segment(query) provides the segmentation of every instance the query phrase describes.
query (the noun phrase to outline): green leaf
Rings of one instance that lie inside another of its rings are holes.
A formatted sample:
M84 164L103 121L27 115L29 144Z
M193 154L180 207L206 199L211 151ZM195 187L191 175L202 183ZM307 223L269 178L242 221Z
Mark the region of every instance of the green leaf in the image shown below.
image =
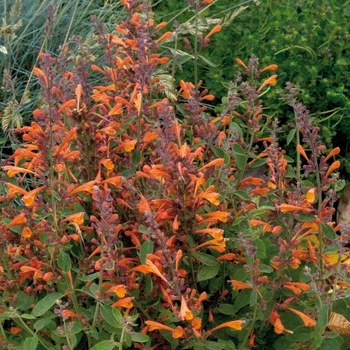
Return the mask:
M152 240L147 240L143 242L140 248L140 258L141 264L146 264L146 260L147 254L152 254L154 249L154 244Z
M250 296L250 305L251 307L255 305L257 303L257 299L258 295L256 290L252 290Z
M334 229L327 224L323 222L322 221L321 226L322 231L326 238L333 240L337 238L337 234L335 233Z
M225 151L219 147L215 146L212 146L211 148L215 155L219 158L224 158L225 156Z
M150 234L150 233L147 227L141 224L138 226L138 231L141 233L145 234L149 236Z
M315 337L313 342L310 347L310 348L315 349L319 349L324 339L325 338L319 335Z
M62 250L58 256L57 261L57 263L58 267L64 272L69 272L71 269L71 260L69 255L63 251Z
M301 214L297 216L294 218L298 221L303 222L314 222L315 220L315 216L310 214Z
M120 344L112 340L104 340L94 345L90 350L112 350L116 347L121 345Z
M207 64L212 67L218 67L219 65L214 63L203 56L202 55L198 55L198 57L199 57Z
M60 300L64 295L65 294L57 293L51 293L46 296L37 303L34 307L32 311L32 315L36 317L38 317L42 315L46 312L54 305L55 305L56 301Z
M132 336L132 341L136 342L140 342L143 343L148 341L149 340L149 336L141 333L134 333Z
M319 313L318 316L317 325L316 327L320 329L320 330L325 328L328 322L329 316L329 305L323 303L319 309Z
M288 135L287 138L287 145L291 144L290 143L294 138L296 131L296 129L291 129L291 130Z
M47 318L42 318L35 322L33 326L36 331L38 331L45 328L49 323L50 325L51 319Z
M266 164L267 160L266 158L258 158L253 161L255 162L253 162L248 166L251 168L257 168L262 166Z
M140 150L135 150L133 153L132 157L131 161L132 159L132 163L136 168L139 165L142 157L142 154Z
M208 280L216 276L217 275L219 270L220 264L218 264L214 266L203 266L198 272L197 276L197 280L198 282Z
M211 350L223 350L225 348L224 345L222 345L216 342L210 341L206 341L205 344L206 349Z
M19 291L16 295L17 298L15 302L15 308L22 311L28 310L30 308L34 301L34 295L28 295L28 294L21 291Z
M235 314L236 310L236 309L233 305L225 303L221 303L223 304L220 304L217 310L222 314L227 315L233 316Z
M233 148L233 151L236 162L236 165L239 170L244 171L247 161L247 156L244 151L241 145L237 144L234 144L232 148Z
M204 265L209 266L214 266L219 264L219 263L216 259L216 258L211 255L197 252L193 252L195 253L192 253L193 257L195 258L204 264Z
M34 319L37 317L32 316L34 315L26 314L21 314L21 318L26 319Z
M253 244L258 248L257 255L260 259L262 259L266 258L266 250L265 245L262 240L258 239L256 239Z
M100 274L100 272L95 272L95 273L88 275L84 276L80 276L79 279L80 280L84 282L92 281L93 280L97 278Z
M242 199L247 201L251 201L252 200L250 196L244 191L240 190L238 190L234 192L234 195L237 196Z
M111 306L107 305L101 305L101 313L104 320L110 325L114 327L118 327L120 324L117 320L113 313L113 309Z
M35 335L35 337L30 337L26 338L23 344L23 349L28 350L36 350L38 343L38 339Z

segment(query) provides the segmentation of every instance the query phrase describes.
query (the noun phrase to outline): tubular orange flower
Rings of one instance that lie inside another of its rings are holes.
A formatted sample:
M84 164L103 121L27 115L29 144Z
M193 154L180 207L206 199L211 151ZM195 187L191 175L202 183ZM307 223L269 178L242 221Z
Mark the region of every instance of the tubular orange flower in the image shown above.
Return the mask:
M70 196L79 192L83 192L84 191L88 192L92 194L93 192L93 188L96 184L96 181L94 180L92 181L90 181L80 186L79 186L68 194Z
M10 177L14 177L16 174L21 173L34 174L32 175L38 176L38 174L30 170L24 168L13 166L2 166L3 170L7 171L7 175Z
M233 290L248 289L252 289L252 286L247 283L236 280L230 280Z
M221 222L226 223L228 218L229 214L228 212L216 211L212 212L206 213L201 216L206 217L208 217L216 219L216 221L220 221Z
M180 311L178 314L178 318L183 321L186 320L190 320L193 318L193 314L192 313L189 309L188 307L185 299L183 295L181 298L181 306Z
M236 321L231 321L220 324L222 325L217 326L207 332L211 333L217 330L228 327L231 328L238 330L240 330L242 329L242 325L246 322L243 320L234 320Z
M277 79L276 79L278 75L275 74L273 75L263 82L263 83L258 90L259 93L265 86L269 85L273 86L277 83Z
M212 30L206 35L205 39L207 39L214 34L221 31L222 27L221 25L218 25L214 26Z
M83 319L84 317L80 315L78 315L72 311L68 310L64 310L62 311L62 315L64 318L68 318L77 319L75 318Z
M30 228L28 227L24 227L22 231L22 237L25 238L30 238L32 235L33 234Z
M305 213L309 213L313 210L310 208L304 207L287 204L284 203L280 205L280 208L281 212L285 213L288 212L300 211Z
M160 323L153 321L148 320L144 322L148 327L148 331L161 330L166 330L171 332L173 337L174 338L178 339L179 338L186 338L187 336L186 332L185 331L181 326L177 326L175 329Z
M164 33L164 34L155 41L158 45L160 42L165 40L171 38L173 33L169 31L169 32Z
M308 327L312 327L316 325L316 321L311 318L305 314L295 309L287 307L286 309L294 313L300 317L304 323L305 326Z
M220 203L219 199L220 195L219 193L213 192L214 188L214 185L211 185L203 192L196 196L198 198L202 198L207 200L214 205L219 205Z
M137 140L130 140L128 139L124 141L123 146L123 147L126 152L130 152L133 151L137 143Z
M220 158L216 159L210 162L199 169L198 170L198 171L202 171L204 169L215 166L220 166L224 164L224 158Z
M312 189L309 189L305 196L307 201L310 203L313 203L315 200L315 193L316 189L314 188L310 188Z
M26 195L28 192L20 187L12 184L13 183L5 183L5 184L9 189L8 193L6 194L10 197L15 196L13 195L19 194Z
M241 65L242 66L246 69L247 69L247 67L244 63L243 61L238 58L235 59L235 60L237 64Z
M11 327L10 329L10 333L14 335L17 334L21 333L23 330L21 328L17 327Z
M147 200L144 196L142 196L140 201L138 205L137 204L139 212L143 214L146 213L151 213L151 209Z
M84 221L84 212L79 212L74 214L73 214L69 216L60 222L63 222L72 221L79 225L82 225Z
M262 73L266 71L276 71L278 69L278 65L276 64L272 64L260 70L259 73Z
M189 99L190 95L191 97L191 92L194 88L194 85L192 83L181 80L180 83L180 88L181 86L180 93L182 92L182 96L186 99Z
M326 161L330 158L338 154L339 154L340 150L340 148L339 147L335 147L337 148L332 149L326 157L325 160Z
M116 285L114 286L113 286L105 292L107 293L105 294L109 294L114 293L120 298L124 298L124 297L126 293L126 289L124 285Z
M232 253L228 253L226 254L225 254L215 259L218 261L223 261L228 260L226 261L231 261L235 259L236 254Z
M11 227L11 226L20 225L26 222L27 222L26 216L25 213L21 213L18 215L13 219L9 222L5 228L7 229Z
M301 154L308 162L310 161L307 155L306 154L305 150L303 148L299 143L296 148L297 152Z
M329 168L328 169L324 177L324 179L328 178L328 177L332 172L340 167L340 163L337 159L337 161L333 162Z
M133 301L132 303L133 297L127 297L122 299L121 299L111 305L113 307L122 307L127 309L131 309L133 306Z

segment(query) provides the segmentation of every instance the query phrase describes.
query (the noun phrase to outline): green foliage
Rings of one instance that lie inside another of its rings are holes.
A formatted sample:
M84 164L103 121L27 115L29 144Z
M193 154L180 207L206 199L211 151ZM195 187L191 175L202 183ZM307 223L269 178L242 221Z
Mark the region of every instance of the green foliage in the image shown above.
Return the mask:
M235 58L246 60L253 54L259 58L262 67L274 62L279 66L278 87L267 96L269 115L276 115L285 122L291 118L290 113L278 98L286 82L291 81L301 88L299 97L308 107L315 122L322 127L322 135L328 147L349 145L350 125L349 118L350 108L348 75L349 71L350 26L349 28L350 2L339 0L321 0L316 3L305 0L298 1L290 0L280 1L269 0L263 1L257 6L252 2L245 3L244 6L250 6L235 17L228 27L223 27L222 31L211 38L210 49L203 49L203 55L216 65L210 66L203 62L199 63L199 75L206 85L219 101L225 94L228 82L234 78L235 70ZM173 25L173 18L178 15L177 20L181 23L190 19L194 13L189 9L182 14L177 1L160 1L155 8L156 17L170 22L169 26ZM217 0L204 13L200 20L205 23L215 18L221 19L221 23L240 6L240 2L233 2L229 0ZM179 79L190 80L194 62L188 60L178 71ZM349 173L348 146L342 147L343 171ZM191 41L191 34L182 35ZM180 39L178 46L182 47L182 39ZM290 131L285 124L285 133ZM217 104L216 111L222 110Z

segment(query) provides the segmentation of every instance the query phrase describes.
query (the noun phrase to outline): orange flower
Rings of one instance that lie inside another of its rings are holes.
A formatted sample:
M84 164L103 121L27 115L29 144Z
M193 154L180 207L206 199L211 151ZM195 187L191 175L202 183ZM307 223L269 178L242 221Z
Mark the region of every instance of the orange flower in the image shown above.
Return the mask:
M219 199L220 195L219 193L213 192L214 188L214 185L211 185L203 192L196 196L198 198L202 198L207 200L214 205L219 205L220 203Z
M278 75L274 74L276 75L273 75L263 82L263 83L258 90L259 93L265 86L269 85L274 86L277 82L276 78L277 78Z
M84 221L84 212L80 212L73 214L69 216L60 222L65 222L70 221L74 222L79 225L82 225Z
M237 254L232 253L229 253L225 254L215 259L218 261L223 261L225 260L230 261L234 260L234 259L236 255Z
M183 321L186 320L190 320L193 318L193 314L192 313L189 309L185 300L184 296L182 296L181 299L181 306L180 311L178 314L178 318Z
M301 154L308 162L310 161L303 147L299 144L298 144L296 148L297 152Z
M328 169L324 177L324 179L328 178L328 177L332 172L340 167L340 163L337 159L337 161L333 162L329 168Z
M248 289L252 289L252 286L247 283L236 280L232 280L228 281L231 282L233 290Z
M17 334L21 333L23 330L21 328L17 327L11 327L10 329L10 333L14 335Z
M299 211L306 213L310 213L312 210L311 208L299 206L292 205L283 203L283 204L280 205L280 209L282 213L290 212Z
M213 332L222 328L226 328L227 327L232 328L237 330L241 330L242 329L242 325L246 322L243 320L234 320L236 321L231 321L220 324L222 325L217 326L207 332L210 334Z
M84 317L80 315L78 315L72 311L68 310L63 310L62 313L63 318L67 319L68 318L77 319L75 318L83 319Z
M140 201L138 205L138 208L139 212L144 214L145 213L151 213L151 209L147 200L144 196L142 196Z
M340 153L340 149L341 148L337 147L333 149L332 149L326 157L324 161L326 161L330 158Z
M109 294L114 293L120 298L124 298L124 297L126 293L126 289L124 285L116 285L114 286L113 286L105 292L107 293L105 294Z
M20 225L26 222L27 220L25 214L26 213L21 213L18 215L12 220L7 224L6 229L10 228L11 226Z
M305 196L307 201L310 203L313 203L315 200L315 193L316 189L314 188L310 188L312 189L309 189Z
M127 152L131 152L135 147L137 143L137 140L130 140L128 139L124 141L123 146L124 150Z
M210 167L216 166L220 166L224 164L224 158L220 158L216 159L210 162L199 169L198 170L198 171L202 171L202 170L207 168Z
M276 334L282 334L284 331L292 334L293 332L289 330L285 329L281 321L280 316L275 309L273 309L270 314L270 321L274 326L274 330Z
M160 42L165 40L171 38L173 33L169 31L169 32L164 33L161 37L159 37L156 41L157 44L160 43Z
M194 86L192 83L181 80L180 83L180 88L181 86L180 93L182 92L182 96L186 99L190 99L189 98L191 95L192 90L193 92Z
M276 71L278 69L278 65L274 64L272 64L260 70L259 73L262 73L266 71Z
M22 231L22 237L25 238L30 238L32 235L33 234L30 228L28 227L24 227Z
M217 25L206 35L205 39L207 39L214 34L221 31L222 27L221 25Z
M30 170L24 168L13 166L3 166L3 168L6 172L7 170L7 175L10 177L14 177L16 174L21 173L34 174L32 175L38 176L38 174Z
M242 66L246 69L247 69L247 67L244 63L243 61L238 58L235 59L237 60L235 60L237 64L241 65Z
M94 180L92 181L90 181L80 186L79 186L71 192L70 191L69 196L75 194L79 192L88 192L92 194L93 192L93 188L96 184L96 181Z
M15 196L13 195L19 194L26 195L28 192L20 187L15 185L11 183L5 183L5 184L9 189L8 193L6 194L10 197Z
M283 284L283 287L289 289L298 296L302 294L303 291L306 291L310 289L309 285L305 284L306 283L294 282L287 282Z
M132 303L133 297L126 297L124 298L119 300L111 305L113 307L122 307L127 309L131 309L133 306L133 301Z
M148 327L148 331L159 330L166 330L171 332L173 337L174 338L178 339L179 338L185 338L188 336L187 335L185 331L181 326L177 326L175 329L157 322L148 320L144 322Z
M305 326L308 327L312 327L316 325L316 321L311 318L305 314L295 309L287 307L286 309L294 313L300 317L304 323Z

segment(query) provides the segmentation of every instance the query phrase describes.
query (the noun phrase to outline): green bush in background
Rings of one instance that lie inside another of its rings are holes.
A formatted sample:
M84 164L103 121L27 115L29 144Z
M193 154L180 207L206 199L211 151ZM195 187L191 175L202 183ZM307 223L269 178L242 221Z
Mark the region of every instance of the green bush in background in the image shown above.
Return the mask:
M211 92L218 97L224 96L228 82L233 79L235 58L240 58L245 61L253 54L258 57L262 66L274 63L279 65L278 88L269 94L269 107L268 114L277 114L280 119L289 119L287 110L277 98L288 80L301 87L300 98L308 107L314 120L322 127L322 135L329 147L341 146L342 150L344 170L350 173L350 156L349 150L350 130L349 113L350 109L349 90L349 70L350 26L349 22L350 10L350 1L336 0L320 0L315 3L307 0L287 0L283 1L269 0L261 1L257 7L256 2L250 1L243 2L228 0L217 0L202 13L202 24L212 18L226 18L241 6L249 6L233 19L232 23L211 39L210 48L203 50L203 55L214 64L210 66L202 61L199 67L199 75ZM157 2L155 13L158 18L167 21L178 15L183 9L179 7L179 2L175 0ZM190 60L182 66L182 80L192 77L193 64ZM187 10L175 19L181 24L192 17L194 13Z

